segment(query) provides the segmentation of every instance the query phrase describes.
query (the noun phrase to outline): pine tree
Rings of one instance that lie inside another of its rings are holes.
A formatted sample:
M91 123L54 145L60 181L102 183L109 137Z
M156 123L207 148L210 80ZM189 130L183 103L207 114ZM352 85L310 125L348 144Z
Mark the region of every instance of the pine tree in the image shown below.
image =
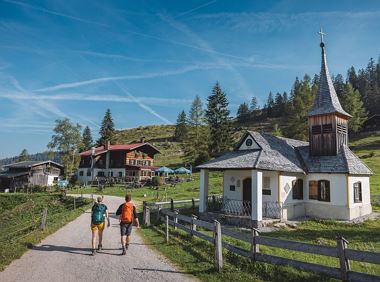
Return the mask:
M83 150L90 150L93 145L93 140L90 128L87 126L86 126L83 132L82 136L82 140Z
M182 143L182 149L184 153L184 159L187 165L197 165L209 159L208 149L209 135L208 127L204 125L205 120L203 107L202 102L199 96L196 96L191 106L188 117L188 128L187 133Z
M308 140L308 113L311 108L317 91L317 87L316 83L311 84L311 80L309 76L305 74L303 81L300 82L297 78L293 86L292 93L292 102L290 108L288 122L288 127L286 133L288 137L301 140Z
M256 97L252 97L250 104L250 111L253 112L257 110L258 110L258 102Z
M283 99L283 96L279 93L278 92L275 96L273 112L273 114L276 118L277 117L281 116L283 112L285 107Z
M347 72L346 84L348 81L356 91L358 88L358 78L354 67L352 65Z
M207 106L206 115L207 122L210 129L210 150L214 155L225 151L229 150L232 144L232 127L231 120L229 116L230 112L228 109L228 101L225 94L222 90L218 82L217 82L213 88L212 93L208 98L208 102Z
M112 118L110 109L107 109L103 119L99 133L100 134L100 138L98 139L97 143L99 146L104 145L109 141L111 142L113 139L115 131L114 127L114 123Z
M349 131L355 133L359 131L363 123L367 118L367 114L364 107L360 97L358 90L354 90L351 84L347 83L345 86L344 91L342 95L341 102L343 109L347 112L353 116L350 118L348 123Z
M178 116L176 125L175 132L174 136L176 141L181 142L185 139L186 136L188 131L187 124L187 119L185 111L182 111Z
M237 120L240 122L245 122L249 120L250 114L249 108L247 103L244 102L243 104L240 104L237 112Z
M25 149L23 149L19 156L18 161L28 161L29 159L29 155L27 150Z
M345 88L345 83L342 75L340 74L338 74L333 80L333 84L337 94L338 98L341 99L343 93Z
M273 117L274 101L272 92L271 91L268 95L266 106L266 113L268 117Z

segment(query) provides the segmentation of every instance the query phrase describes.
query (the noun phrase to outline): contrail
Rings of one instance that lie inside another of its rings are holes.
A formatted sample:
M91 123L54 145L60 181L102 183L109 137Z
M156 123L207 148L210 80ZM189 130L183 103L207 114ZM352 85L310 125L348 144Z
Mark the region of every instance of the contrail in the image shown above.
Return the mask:
M196 70L203 69L209 69L214 67L188 66L190 67L185 67L181 69L170 71L164 72L150 73L138 75L130 75L118 76L102 77L93 79L61 84L44 88L37 89L36 92L40 92L55 91L65 89L78 87L86 85L112 81L127 80L134 80L150 78L170 76L175 75L182 74Z
M202 8L210 5L218 1L214 0L209 2L208 2L194 8L187 11L181 13L174 18L177 18L193 12Z
M135 97L128 91L121 86L122 85L117 84L118 87L130 98L135 101L135 103L141 107L141 108L155 116L165 123L168 124L172 124L172 122L167 119L159 114L151 108L148 106L144 104Z
M1 0L1 1L17 5L31 9L50 14L66 18L78 21L85 23L98 25L101 26L107 27L108 25L92 21L77 17L65 14L51 10L33 5L32 5L22 2L11 0Z

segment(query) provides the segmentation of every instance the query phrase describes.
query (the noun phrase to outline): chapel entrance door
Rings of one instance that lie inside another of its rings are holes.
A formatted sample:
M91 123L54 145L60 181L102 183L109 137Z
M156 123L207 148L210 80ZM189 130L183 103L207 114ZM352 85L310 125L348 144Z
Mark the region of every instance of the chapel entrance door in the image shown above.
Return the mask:
M243 211L245 215L250 215L251 213L251 208L252 190L252 180L251 178L247 178L243 180Z

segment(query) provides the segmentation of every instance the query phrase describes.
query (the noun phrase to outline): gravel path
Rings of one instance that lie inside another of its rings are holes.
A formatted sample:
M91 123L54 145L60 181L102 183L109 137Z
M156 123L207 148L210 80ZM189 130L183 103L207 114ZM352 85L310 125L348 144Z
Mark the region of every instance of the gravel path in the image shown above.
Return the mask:
M90 226L90 213L86 212L73 221L42 241L31 250L27 252L19 259L12 262L0 275L0 281L4 282L17 281L52 281L56 282L65 281L156 281L195 281L190 276L178 271L162 256L154 251L142 241L141 237L133 230L132 240L126 256L121 256L119 225L115 216L111 214L111 227L104 231L103 250L95 256L90 256L90 241L91 237ZM113 214L124 199L118 197L106 196L104 202L108 207Z

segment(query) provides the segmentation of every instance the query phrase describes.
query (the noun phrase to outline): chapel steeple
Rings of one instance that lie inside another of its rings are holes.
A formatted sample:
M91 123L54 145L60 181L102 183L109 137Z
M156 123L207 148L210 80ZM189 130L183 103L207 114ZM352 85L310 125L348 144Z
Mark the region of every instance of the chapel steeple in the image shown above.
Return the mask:
M336 155L340 149L341 145L349 143L348 142L347 122L351 115L344 111L340 103L337 95L328 69L326 55L324 37L325 33L321 29L319 33L321 40L320 46L322 50L322 60L318 86L318 91L312 108L309 114L309 128L310 154L314 156L321 156Z

